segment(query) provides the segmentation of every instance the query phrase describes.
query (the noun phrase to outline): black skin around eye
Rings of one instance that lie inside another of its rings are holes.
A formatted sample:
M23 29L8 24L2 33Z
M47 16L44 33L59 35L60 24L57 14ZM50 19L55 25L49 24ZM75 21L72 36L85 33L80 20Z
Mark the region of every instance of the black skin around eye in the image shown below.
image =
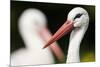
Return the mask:
M74 18L75 21L76 18L80 18L83 14L77 14Z

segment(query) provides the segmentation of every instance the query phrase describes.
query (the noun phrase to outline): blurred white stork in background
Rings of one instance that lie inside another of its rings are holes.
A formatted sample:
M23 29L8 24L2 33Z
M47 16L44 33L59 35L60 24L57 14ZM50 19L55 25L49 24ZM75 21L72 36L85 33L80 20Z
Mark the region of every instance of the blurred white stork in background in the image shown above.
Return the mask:
M19 20L18 26L20 34L21 35L26 47L27 48L22 48L16 51L11 54L11 64L12 66L25 65L29 65L44 64L51 64L55 63L54 58L55 60L54 55L55 55L59 61L63 61L64 59L64 55L62 51L56 42L54 43L49 47L43 50L42 48L45 44L51 37L51 33L48 30L46 26L46 22L47 22L45 15L39 10L38 9L34 9L30 8L30 9L25 10L20 17Z
M84 9L80 7L77 7L73 9L69 12L67 20L61 27L54 35L53 37L52 35L52 37L44 47L45 48L51 44L59 39L64 35L71 31L72 31L70 37L69 47L68 52L66 63L75 62L80 62L80 58L79 53L80 44L88 27L89 23L89 17L88 12Z

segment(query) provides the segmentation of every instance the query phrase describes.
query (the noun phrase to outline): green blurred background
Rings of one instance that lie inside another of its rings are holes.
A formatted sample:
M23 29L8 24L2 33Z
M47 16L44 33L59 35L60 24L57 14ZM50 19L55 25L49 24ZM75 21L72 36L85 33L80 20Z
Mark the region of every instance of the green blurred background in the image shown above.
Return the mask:
M77 7L82 7L88 11L90 17L90 21L88 29L85 35L83 40L82 41L80 48L80 56L81 62L90 62L95 61L95 6L91 5L92 6L88 5L82 5L66 4L62 4L52 3L48 3L32 2L27 2L15 1L11 1L11 27L10 25L11 32L10 30L11 36L11 53L20 48L24 48L25 47L21 37L19 34L18 27L18 21L19 17L24 10L28 8L36 8L41 10L46 15L48 22L47 22L49 30L53 33L51 34L54 34L62 24L63 24L67 17L68 13L72 8ZM68 50L69 38L70 35L66 35L59 40L58 41L59 46L60 46L63 51L65 55L65 59L66 59L67 51Z

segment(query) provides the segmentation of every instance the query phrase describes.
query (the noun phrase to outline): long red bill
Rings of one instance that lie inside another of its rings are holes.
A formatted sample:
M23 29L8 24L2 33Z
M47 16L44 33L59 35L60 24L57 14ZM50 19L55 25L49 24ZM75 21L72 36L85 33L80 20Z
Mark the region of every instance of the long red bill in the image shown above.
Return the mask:
M49 46L51 44L59 39L63 36L71 31L72 31L73 27L74 28L73 24L75 24L73 22L68 20L68 21L65 22L59 29L51 38L43 48L45 48Z

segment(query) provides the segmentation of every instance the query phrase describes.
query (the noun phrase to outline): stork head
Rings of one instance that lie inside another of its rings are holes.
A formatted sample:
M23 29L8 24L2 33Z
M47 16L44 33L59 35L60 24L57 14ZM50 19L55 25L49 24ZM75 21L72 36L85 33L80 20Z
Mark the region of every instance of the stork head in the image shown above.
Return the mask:
M31 31L31 32L35 31L35 32L40 30L44 27L46 26L46 18L44 14L42 13L43 12L37 9L29 8L31 9L26 9L21 15L19 19L19 23L18 27L19 25L19 30L23 32L24 30L24 32L28 32Z
M52 37L48 42L43 48L45 48L51 44L59 39L64 35L68 33L74 29L78 28L81 29L83 29L80 27L84 27L88 26L89 21L89 17L87 11L84 9L80 7L77 7L73 9L69 12L67 19L67 21L65 21L65 22L60 28Z
M89 21L89 17L88 12L84 9L80 7L77 7L73 9L69 12L67 20L69 20L73 22L74 23L74 27L80 27L86 25L88 25Z

